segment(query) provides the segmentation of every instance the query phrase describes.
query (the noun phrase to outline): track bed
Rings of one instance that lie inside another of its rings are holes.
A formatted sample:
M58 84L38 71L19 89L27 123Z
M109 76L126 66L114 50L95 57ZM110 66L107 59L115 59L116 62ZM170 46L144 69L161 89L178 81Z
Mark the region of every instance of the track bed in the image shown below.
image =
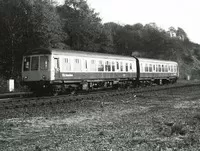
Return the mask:
M164 89L161 91L151 91L141 92L137 94L133 93L129 93L118 95L109 95L97 98L87 97L81 99L77 101L69 101L52 105L46 104L31 107L15 108L4 110L4 112L0 112L0 150L46 150L101 150L147 150L198 150L200 137L199 129L200 121L200 115L199 111L200 107L200 86L194 86L180 87L176 89Z

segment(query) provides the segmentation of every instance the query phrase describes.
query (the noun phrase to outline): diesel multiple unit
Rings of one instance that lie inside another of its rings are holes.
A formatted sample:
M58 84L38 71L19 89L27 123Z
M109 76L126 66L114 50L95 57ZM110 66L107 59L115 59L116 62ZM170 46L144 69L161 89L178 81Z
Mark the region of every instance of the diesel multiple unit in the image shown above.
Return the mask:
M171 83L175 82L179 76L178 68L178 64L173 61L165 61L161 60L140 58L109 54L98 53L79 51L68 50L48 49L43 49L42 48L29 51L25 54L23 58L22 73L23 83L29 87L34 91L41 91L45 90L50 91L55 94L67 91L72 92L78 89L88 90L103 87L124 87L137 85L140 83L146 83L144 84L153 83L162 84L167 83Z

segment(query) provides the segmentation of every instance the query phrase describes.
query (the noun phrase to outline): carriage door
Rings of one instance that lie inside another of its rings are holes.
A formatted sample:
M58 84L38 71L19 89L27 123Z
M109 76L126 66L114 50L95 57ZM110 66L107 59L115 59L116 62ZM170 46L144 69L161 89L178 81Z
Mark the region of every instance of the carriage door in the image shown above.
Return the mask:
M61 78L60 77L60 69L59 62L59 58L54 58L54 65L55 79Z

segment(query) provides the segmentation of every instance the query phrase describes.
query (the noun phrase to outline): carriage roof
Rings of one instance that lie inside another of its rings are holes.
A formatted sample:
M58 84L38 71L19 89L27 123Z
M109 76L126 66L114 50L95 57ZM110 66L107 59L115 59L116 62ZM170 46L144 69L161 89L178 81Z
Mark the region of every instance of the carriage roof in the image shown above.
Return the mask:
M110 58L123 59L123 60L128 59L134 59L136 57L127 56L112 54L103 53L93 52L80 51L74 50L65 50L61 49L45 48L37 48L39 49L35 49L28 51L24 54L25 56L30 55L51 55L49 54L57 55L73 55L77 56L92 57ZM173 63L177 64L177 62L165 60L154 59L144 58L138 58L140 62L156 62L169 63Z

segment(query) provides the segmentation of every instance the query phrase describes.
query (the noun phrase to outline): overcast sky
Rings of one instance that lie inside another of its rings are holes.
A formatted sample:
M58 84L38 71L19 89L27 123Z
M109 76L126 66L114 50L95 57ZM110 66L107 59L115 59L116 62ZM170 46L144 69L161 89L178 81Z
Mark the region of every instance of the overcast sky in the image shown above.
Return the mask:
M200 0L87 0L90 7L95 9L95 12L99 12L99 15L102 19L103 23L108 22L113 22L122 24L128 24L132 25L138 23L142 23L143 25L154 22L160 27L167 30L171 26L176 27L174 28L180 27L187 33L190 40L200 44ZM55 0L62 4L64 3L64 0Z

